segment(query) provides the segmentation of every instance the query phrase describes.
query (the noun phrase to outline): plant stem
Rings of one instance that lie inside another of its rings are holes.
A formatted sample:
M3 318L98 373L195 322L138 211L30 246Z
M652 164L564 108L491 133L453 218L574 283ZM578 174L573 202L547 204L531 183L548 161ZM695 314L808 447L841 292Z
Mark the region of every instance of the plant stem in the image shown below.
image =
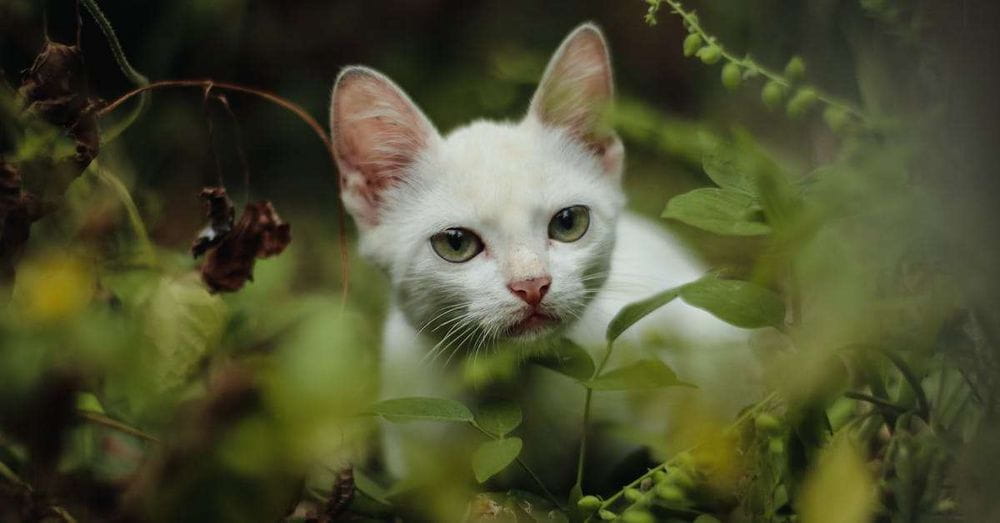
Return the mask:
M593 391L590 387L586 387L586 391L582 423L581 437L578 458L576 480L575 486L582 488L582 483L587 443L587 435L589 426L592 396ZM614 345L613 341L609 341L607 345L603 358L596 368L591 379L596 379L600 375L610 358L613 351Z
M720 51L722 56L728 61L739 65L749 70L758 72L763 76L787 89L792 87L794 83L782 75L758 63L748 56L741 58L734 55L718 43L718 39L705 31L691 12L685 11L679 0L661 0L669 4L673 12L681 17L686 23L692 33L697 34L706 42L716 46ZM852 115L862 121L868 121L867 116L859 109L847 102L839 100L815 87L811 86L817 95L817 99L828 105L836 107Z
M104 35L108 43L113 56L122 72L130 82L137 86L144 86L149 84L149 79L136 70L129 62L110 22L98 5L96 0L80 0L84 6L93 18ZM129 127L140 115L148 105L148 95L143 93L138 104L128 116L111 129L103 133L101 139L102 144L111 142Z
M158 438L114 419L95 412L81 410L76 413L84 420L116 430L157 444L163 443Z
M881 348L880 352L895 365L914 392L918 403L918 413L925 421L929 421L930 408L928 400L919 380L903 359L889 350Z
M295 115L309 127L324 145L332 165L336 168L336 156L331 140L323 128L307 111L297 104L275 94L262 90L237 84L216 81L209 79L192 79L188 80L171 80L159 81L140 86L124 94L111 102L97 113L98 118L105 117L129 99L155 89L189 87L197 87L203 89L211 89L215 88L248 94L264 99L287 110ZM338 231L342 273L342 306L346 306L349 289L349 270L350 262L346 241L346 218L342 202L338 199ZM339 184L339 176L335 174L335 178Z
M857 392L849 391L844 393L844 396L848 398L867 402L883 409L889 410L895 414L903 414L907 409L883 399L863 393Z
M137 207L128 190L121 180L99 165L95 160L92 164L99 179L107 185L115 192L126 211L132 229L138 240L141 252L140 257L142 262L151 266L156 265L156 256L143 221Z

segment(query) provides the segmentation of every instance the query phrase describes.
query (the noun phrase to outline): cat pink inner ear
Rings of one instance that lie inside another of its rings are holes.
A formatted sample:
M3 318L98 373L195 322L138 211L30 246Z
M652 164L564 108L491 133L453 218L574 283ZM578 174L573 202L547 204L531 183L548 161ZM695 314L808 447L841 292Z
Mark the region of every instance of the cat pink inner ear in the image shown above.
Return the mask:
M607 121L607 113L613 98L613 79L606 42L600 30L592 24L584 24L569 35L552 57L531 104L531 112L545 125L567 129L575 137L584 141L589 148L602 155L615 146L616 139Z
M420 110L392 81L375 71L360 67L351 67L342 72L335 85L331 105L331 133L341 179L341 194L346 207L360 225L371 226L378 223L378 213L385 190L401 182L409 173L411 166L438 136L436 131Z

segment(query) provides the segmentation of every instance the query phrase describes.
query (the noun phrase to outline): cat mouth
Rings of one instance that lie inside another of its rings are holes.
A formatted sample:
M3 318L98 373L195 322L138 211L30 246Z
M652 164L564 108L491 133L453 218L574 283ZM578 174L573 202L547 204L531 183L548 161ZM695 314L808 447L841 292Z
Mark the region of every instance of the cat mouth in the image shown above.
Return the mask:
M554 316L538 310L533 310L520 320L511 326L508 331L511 336L520 336L536 334L545 331L559 323L558 318Z

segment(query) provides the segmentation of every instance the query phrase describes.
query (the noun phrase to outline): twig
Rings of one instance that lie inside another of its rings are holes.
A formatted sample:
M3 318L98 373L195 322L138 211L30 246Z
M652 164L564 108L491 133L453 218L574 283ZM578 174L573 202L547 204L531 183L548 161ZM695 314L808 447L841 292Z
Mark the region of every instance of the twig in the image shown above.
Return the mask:
M896 415L905 413L907 409L883 399L863 393L857 392L849 391L844 393L844 396L851 399L867 402L872 404L880 408L880 410L887 410L891 411Z
M209 87L249 94L264 99L293 113L308 126L320 140L326 149L332 165L336 168L336 156L330 139L321 125L299 105L275 94L262 90L237 84L225 82L219 82L209 79L190 79L186 80L169 80L153 82L136 88L128 92L111 102L97 113L98 118L105 117L125 102L134 97L155 89L193 87L199 87L203 89ZM346 218L342 202L338 199L338 222L339 242L342 270L342 306L346 305L347 298L349 293L349 258L346 241ZM339 176L335 175L339 187Z

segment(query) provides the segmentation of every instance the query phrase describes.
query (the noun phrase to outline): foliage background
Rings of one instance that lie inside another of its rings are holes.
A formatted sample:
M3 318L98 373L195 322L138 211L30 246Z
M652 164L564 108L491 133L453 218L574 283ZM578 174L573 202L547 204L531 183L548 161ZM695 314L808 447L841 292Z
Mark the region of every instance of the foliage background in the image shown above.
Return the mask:
M70 188L62 211L36 224L0 332L0 391L3 404L0 460L33 489L31 496L14 487L5 490L0 515L11 519L46 516L57 505L85 520L119 514L122 491L128 514L141 519L257 520L279 518L299 495L299 477L316 455L338 454L370 433L366 424L343 426L371 400L378 333L387 294L384 278L352 258L348 311L342 312L335 177L321 143L294 116L251 97L227 94L237 125L215 104L204 108L198 89L156 91L147 112L121 138L101 151L100 164L125 182L156 247L153 270L138 261L141 250L119 197L90 171ZM804 340L871 338L904 331L935 360L955 309L981 311L984 332L997 326L996 170L1000 132L998 7L989 1L846 0L694 2L704 25L726 45L780 70L793 54L805 57L809 83L862 107L877 122L883 142L855 142L830 131L816 113L796 121L759 103L759 83L729 92L719 81L719 69L682 56L683 25L664 8L655 27L645 24L646 2L422 1L181 1L101 3L133 65L151 79L209 78L259 87L295 101L324 123L332 80L343 65L361 63L380 69L406 89L443 132L477 117L520 118L548 56L568 30L587 19L601 24L611 44L621 105L618 123L629 153L626 183L633 208L656 217L670 197L712 183L702 171L703 133L721 137L743 128L793 177L833 163L848 181L829 187L825 202L878 211L834 236L818 254L800 246L803 257L830 256L829 265L812 265L817 326ZM294 229L295 240L283 255L257 264L256 280L239 293L219 298L203 293L186 252L204 219L197 191L217 178L217 160L232 195L243 202L239 143L249 160L250 199L270 199ZM45 9L53 38L70 41L76 25L71 1L0 0L0 66L14 87L42 44ZM769 245L759 238L725 238L664 220L714 267L768 284ZM920 266L914 277L931 278L943 291L914 292L924 308L892 316L871 305L864 286L885 284L879 271L895 273L901 258ZM974 490L997 484L977 475L998 461L996 443L979 443L973 455L950 455L965 496L956 496L969 520L986 520L998 508ZM82 45L93 94L110 101L133 86L119 71L103 37L85 13ZM79 392L95 393L102 413L164 439L167 449L151 464L141 456L157 445L79 420L73 413ZM865 320L881 313L889 327L875 330ZM332 429L356 435L332 443L325 436ZM455 510L447 499L422 514ZM989 441L990 428L967 441ZM990 421L991 404L976 417ZM214 123L214 152L207 125Z

